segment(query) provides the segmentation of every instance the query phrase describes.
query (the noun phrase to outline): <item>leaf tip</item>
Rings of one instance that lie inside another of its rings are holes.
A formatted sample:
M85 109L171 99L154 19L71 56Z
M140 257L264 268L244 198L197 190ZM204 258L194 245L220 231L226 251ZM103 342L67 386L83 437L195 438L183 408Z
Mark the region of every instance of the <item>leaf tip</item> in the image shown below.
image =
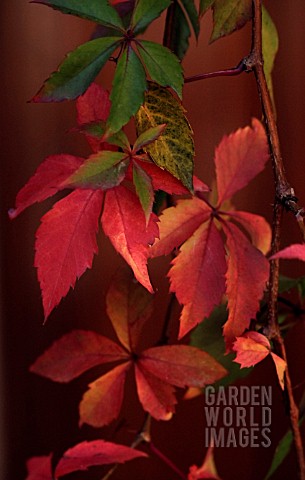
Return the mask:
M10 220L11 220L15 219L18 215L18 209L12 208L11 207L8 211L8 215Z

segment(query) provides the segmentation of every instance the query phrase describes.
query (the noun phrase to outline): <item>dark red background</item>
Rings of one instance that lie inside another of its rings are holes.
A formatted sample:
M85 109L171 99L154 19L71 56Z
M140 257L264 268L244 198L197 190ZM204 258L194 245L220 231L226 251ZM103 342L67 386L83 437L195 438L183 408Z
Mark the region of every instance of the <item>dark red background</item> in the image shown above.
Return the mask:
M97 329L109 335L110 327L104 311L104 297L113 271L122 261L104 237L100 237L100 254L95 260L93 270L86 273L76 287L54 312L46 325L42 326L43 314L33 261L34 236L41 216L53 203L53 199L31 208L13 222L8 221L6 211L13 206L16 193L46 155L64 152L80 155L89 153L84 138L65 132L76 124L74 102L52 105L31 104L27 102L62 59L65 53L88 39L92 31L92 23L58 13L41 5L31 5L21 0L3 0L1 7L1 139L2 169L1 184L2 208L1 251L2 259L1 292L2 344L1 425L0 450L2 478L16 480L25 478L25 459L29 456L48 453L53 450L58 454L75 443L84 439L103 437L129 443L144 419L134 394L125 402L123 416L126 420L127 436L115 432L113 426L99 431L86 427L78 429L77 406L85 386L95 376L94 372L68 386L55 384L28 373L28 366L56 338L75 327ZM304 86L305 4L302 0L292 2L268 0L266 4L276 23L280 37L280 48L274 72L274 86L282 148L288 176L300 199L300 205L305 205L304 176L304 146L305 104ZM211 183L213 168L213 150L223 135L249 123L252 116L261 117L254 77L244 74L238 77L213 79L186 85L184 89L184 103L195 134L196 156L196 173L206 182ZM238 478L250 480L263 479L275 446L288 425L271 363L267 360L257 368L249 381L256 385L273 384L273 398L272 448L266 449L221 449L215 454L220 475L226 480ZM180 404L172 423L153 423L154 442L186 472L189 465L202 462L204 425L203 404L201 398ZM183 65L187 76L234 66L249 52L251 32L250 25L228 38L207 46L211 28L211 17L209 13L203 23L198 47L193 41L190 52ZM273 186L271 166L236 198L237 205L271 219ZM301 395L304 384L304 325L300 324L288 336L287 341L291 372L297 400ZM143 460L117 470L114 479L173 479L178 478L156 459L148 466ZM158 335L166 300L166 262L160 261L152 265L152 280L159 289L157 296L161 303L154 320L153 335ZM283 245L301 240L295 221L286 215L283 227ZM292 453L285 463L285 469L274 479L296 478L295 459ZM162 39L163 18L149 29L149 37L158 41ZM110 66L100 77L101 83L109 89L113 72ZM293 263L294 275L305 274L304 267ZM284 272L289 273L290 266L284 264Z

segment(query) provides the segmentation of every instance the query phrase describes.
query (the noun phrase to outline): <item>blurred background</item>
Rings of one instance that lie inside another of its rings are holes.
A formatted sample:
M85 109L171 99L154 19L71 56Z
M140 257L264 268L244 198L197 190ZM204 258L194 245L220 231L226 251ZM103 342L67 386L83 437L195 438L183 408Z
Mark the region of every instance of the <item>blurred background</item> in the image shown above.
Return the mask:
M56 12L41 5L30 4L25 0L2 0L1 7L1 127L1 258L1 300L0 304L1 326L1 423L0 470L5 480L21 480L26 477L25 460L31 456L55 452L55 457L78 441L100 437L130 442L142 421L135 395L129 404L124 405L121 421L127 428L127 438L123 437L117 424L98 431L89 427L78 428L77 408L86 384L96 377L96 373L66 385L59 385L28 373L28 367L55 339L74 328L94 329L111 336L111 328L105 313L105 296L112 274L122 261L102 234L99 239L100 255L95 258L93 269L87 272L54 312L44 327L39 287L33 265L35 232L40 218L54 203L53 198L30 208L13 222L8 221L7 210L14 206L15 196L43 159L50 154L65 153L86 156L90 151L83 136L66 132L76 124L74 103L50 104L35 104L27 103L68 52L89 39L94 27L92 23ZM266 0L265 4L276 24L281 41L274 70L274 88L282 150L289 180L295 189L300 205L305 205L304 177L305 69L303 62L305 42L305 1ZM184 105L195 135L196 160L196 174L209 185L213 179L213 152L222 136L250 123L252 116L262 117L253 74L244 74L237 77L209 79L184 86ZM257 385L273 384L272 446L268 449L221 449L215 454L219 473L225 480L236 479L258 480L263 478L276 445L288 426L288 420L283 411L281 394L275 382L272 363L267 361L256 368L250 383ZM203 456L203 432L204 424L202 398L182 403L174 420L169 424L154 424L155 443L186 472L190 464L201 463ZM229 37L208 45L212 24L209 12L204 18L198 45L192 39L191 48L183 63L186 76L236 66L249 51L251 42L251 25ZM245 210L264 215L270 221L272 216L273 184L271 165L244 190L236 196L235 204ZM304 387L305 359L304 346L304 324L300 323L287 337L288 353L296 396L299 401ZM171 480L178 477L155 459L148 470L145 462L119 469L113 478L151 479L156 478ZM158 288L157 299L160 303L152 334L157 336L167 300L167 259L153 264L151 269L153 284ZM293 217L286 215L283 224L283 246L302 241ZM293 452L285 463L283 471L273 478L296 478L295 458ZM151 26L146 36L151 40L162 41L164 21L163 17ZM110 88L113 70L110 64L97 79L105 88ZM305 275L303 265L292 263L293 275ZM291 265L283 264L283 273L292 274Z

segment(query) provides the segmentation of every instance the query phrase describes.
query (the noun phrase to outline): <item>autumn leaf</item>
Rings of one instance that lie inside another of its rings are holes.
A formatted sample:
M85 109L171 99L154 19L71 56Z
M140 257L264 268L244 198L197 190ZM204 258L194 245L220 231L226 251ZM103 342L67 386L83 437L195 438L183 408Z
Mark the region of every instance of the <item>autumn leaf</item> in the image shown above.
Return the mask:
M298 260L305 261L305 244L293 244L281 250L269 258L270 260L279 259L294 259Z
M95 427L101 427L108 424L118 417L124 397L124 387L127 373L131 365L130 361L119 365L89 385L89 390L86 391L79 406L80 422L80 426L86 423Z
M147 370L152 374L164 381L173 385L180 387L190 386L201 387L214 382L227 374L226 370L208 354L194 347L183 345L170 345L151 348L141 353L139 360L139 365Z
M37 169L35 173L17 195L15 209L11 209L8 216L12 219L16 218L22 211L37 202L40 202L54 195L60 190L64 188L63 182L77 170L81 166L84 161L82 158L66 154L61 154L57 155L53 155L46 158Z
M231 219L231 220L235 220L249 233L252 242L254 246L264 254L266 254L270 251L272 233L271 228L269 224L264 217L247 212L239 211L229 211L227 212Z
M136 195L125 187L120 186L108 191L106 196L102 218L102 223L105 234L109 237L114 247L123 257L133 270L134 274L137 279L151 294L153 290L148 276L147 267L148 249L147 245L152 244L158 235L157 218L153 213L147 227L144 213Z
M102 207L103 191L76 190L69 195L55 204L52 209L42 217L40 226L36 233L35 258L35 264L37 268L39 281L42 294L45 318L46 319L54 308L67 293L70 287L74 288L76 279L80 277L87 268L91 268L94 255L97 251L96 235L98 227L98 221Z
M262 125L257 119L252 119L252 127L246 127L238 130L227 137L224 137L215 151L215 160L217 184L218 196L218 204L220 205L226 200L232 197L238 191L243 188L259 173L264 169L266 163L269 158L268 146L265 131Z
M150 373L140 364L135 364L135 374L138 396L144 410L150 413L152 417L158 420L170 420L175 410L175 405L177 402L175 395L175 390L173 386L161 380L161 379Z
M124 349L118 344L103 336L91 331L75 330L55 341L53 345L40 356L30 368L31 372L58 382L69 382L80 375L87 370L98 365L130 358Z
M271 349L269 340L263 335L259 333L254 331L250 331L245 333L242 337L238 337L235 342L232 349L236 352L236 357L234 361L240 364L241 368L254 366L265 358L269 355Z
M227 237L227 243L229 252L228 267L226 278L229 316L223 331L226 340L227 348L229 349L235 337L241 336L246 328L248 328L251 319L255 319L259 306L259 302L263 295L269 275L269 267L268 262L261 252L254 247L237 227L231 223L223 223L223 227Z
M139 110L135 118L138 135L150 128L165 123L167 126L164 134L153 143L143 149L148 152L154 162L161 168L166 170L181 181L186 188L191 191L193 190L193 162L194 154L193 133L189 124L185 116L185 112L181 104L168 90L149 81L149 88L145 95L145 103Z
M78 444L66 451L58 463L55 470L55 477L57 478L79 470L83 471L88 469L89 467L97 465L103 465L115 463L123 463L127 461L142 457L148 457L145 453L126 446L102 440L94 440L89 442L85 441Z
M159 225L160 237L150 249L150 256L155 257L169 254L173 249L178 247L192 235L202 223L208 220L211 214L211 209L208 205L194 196L191 200L178 200L177 205L166 209L162 212Z
M227 267L226 263L224 245L220 234L212 221L207 224L203 223L187 241L181 246L179 255L173 260L169 276L171 284L171 291L176 292L176 296L179 302L184 305L180 319L179 338L183 337L186 333L202 321L205 317L209 316L215 305L219 304L225 291L225 275ZM186 269L191 269L192 273L192 278L186 281Z

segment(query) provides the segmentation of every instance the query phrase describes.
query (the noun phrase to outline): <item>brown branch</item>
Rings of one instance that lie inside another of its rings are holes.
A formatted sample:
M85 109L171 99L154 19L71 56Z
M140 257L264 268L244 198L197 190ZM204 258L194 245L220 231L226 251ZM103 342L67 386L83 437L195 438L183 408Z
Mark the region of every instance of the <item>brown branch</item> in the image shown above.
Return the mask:
M229 69L220 70L218 71L199 74L187 77L184 78L184 83L189 83L205 79L217 77L222 76L235 76L240 74L245 71L246 71L247 68L245 63L243 59L237 66Z
M262 4L261 0L253 0L253 16L252 47L250 55L246 60L246 64L249 70L253 70L255 76L262 107L272 160L275 185L275 197L272 232L272 245L271 254L276 253L280 249L281 224L283 209L285 207L296 215L299 225L302 223L298 217L302 216L302 210L297 205L293 190L289 184L286 175L281 153L279 138L273 107L263 68L262 41ZM268 315L268 324L266 331L269 337L273 339L275 349L287 363L287 357L284 342L280 332L277 317L277 303L279 276L279 260L272 260L270 264ZM305 480L305 464L303 448L298 422L299 418L299 412L294 400L291 380L287 366L285 374L285 391L288 399L290 420L298 462L298 479Z

